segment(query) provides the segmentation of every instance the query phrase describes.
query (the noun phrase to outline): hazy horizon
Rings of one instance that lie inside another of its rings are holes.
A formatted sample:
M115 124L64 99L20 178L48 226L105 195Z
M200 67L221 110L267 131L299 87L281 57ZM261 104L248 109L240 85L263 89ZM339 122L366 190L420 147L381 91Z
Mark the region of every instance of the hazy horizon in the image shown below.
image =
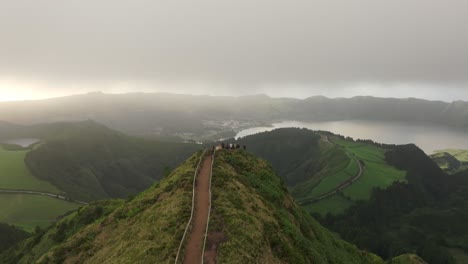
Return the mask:
M166 91L140 91L118 92L90 91L79 93L59 94L47 97L28 98L20 99L20 98L8 100L0 100L0 103L7 102L37 101L43 100L56 99L66 97L93 94L116 95L143 94L162 94L179 95L200 96L223 97L232 97L255 96L264 95L273 98L284 98L297 99L301 100L314 97L325 97L331 99L338 99L342 98L349 99L357 97L370 97L392 99L418 99L430 101L440 101L444 102L449 103L460 101L468 102L468 98L467 100L455 99L457 100L444 100L433 98L434 99L429 98L409 96L404 97L390 96L383 96L368 94L360 94L345 96L329 96L321 94L314 94L307 96L284 96L280 95L276 96L265 93L254 93L237 95L235 94L217 94L199 93L195 94L191 93L181 93Z

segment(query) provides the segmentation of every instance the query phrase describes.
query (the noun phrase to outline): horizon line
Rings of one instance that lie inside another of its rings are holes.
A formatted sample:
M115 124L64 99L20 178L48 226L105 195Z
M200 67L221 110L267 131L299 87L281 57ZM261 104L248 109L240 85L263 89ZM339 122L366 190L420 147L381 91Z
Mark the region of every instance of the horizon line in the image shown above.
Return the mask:
M447 101L439 99L440 100L433 100L424 98L412 97L385 97L369 95L356 95L347 97L345 96L333 97L322 95L317 94L304 97L295 97L275 96L269 95L265 93L245 94L241 95L228 95L200 94L196 94L169 92L149 92L145 91L123 92L112 92L94 91L89 92L79 93L73 93L65 95L61 95L49 97L29 99L0 100L0 103L30 102L37 101L45 101L49 100L90 95L96 94L105 95L116 95L116 96L137 94L164 95L189 96L195 96L220 97L235 98L250 97L261 96L270 98L275 99L284 99L307 100L313 98L322 98L334 100L335 99L350 99L362 97L374 98L387 99L398 99L405 100L413 99L432 102L442 102L446 103L463 102L468 102L468 101L460 100Z

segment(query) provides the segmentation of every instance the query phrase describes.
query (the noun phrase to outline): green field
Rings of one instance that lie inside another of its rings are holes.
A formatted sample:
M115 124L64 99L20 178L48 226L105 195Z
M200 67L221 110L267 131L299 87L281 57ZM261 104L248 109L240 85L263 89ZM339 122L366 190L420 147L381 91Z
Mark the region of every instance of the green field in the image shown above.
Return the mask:
M45 181L40 180L32 175L26 166L24 160L27 150L17 151L10 151L3 149L5 148L0 147L0 189L24 189L42 191L56 193L61 193L58 189L49 183Z
M318 213L324 215L327 213L337 214L342 212L354 203L352 201L369 199L374 188L385 188L397 181L406 181L406 172L389 165L385 161L385 150L376 146L360 142L347 141L339 138L333 138L333 143L342 148L348 155L350 159L347 167L336 173L330 174L322 179L319 184L308 193L308 197L317 197L333 190L343 182L351 178L356 175L359 169L357 164L353 157L364 162L364 173L356 182L342 190L344 196L351 199L351 201L337 195L328 198L315 203L309 204L305 207L308 211Z
M385 164L384 158L385 150L376 146L362 143L354 142L350 142L343 140L339 139L333 141L338 145L343 146L347 151L353 154L361 160Z
M356 156L359 160L363 160L365 164L364 173L361 178L345 189L343 191L344 194L354 200L365 200L369 199L373 188L377 187L382 188L386 188L396 181L406 181L406 172L398 170L392 166L386 164L385 159L385 150L376 146L357 142L351 142L339 139L334 141L335 143L346 148L346 150Z
M366 200L370 198L373 188L377 187L381 188L385 188L389 186L396 181L406 181L406 171L400 171L393 167L388 165L367 162L365 167L364 174L355 182L350 186L344 189L343 192L346 196L354 200Z
M76 209L79 205L49 197L36 195L16 194L0 194L0 222L2 222L15 225L27 231L33 231L35 226L46 227L52 223L57 217L71 210Z
M323 200L304 206L305 209L310 212L314 212L319 214L323 216L327 214L328 213L334 214L338 214L342 213L349 207L354 203L338 195L334 195L332 196L327 198Z
M337 188L340 184L349 179L357 175L359 169L356 161L352 158L350 158L347 167L342 170L332 175L325 178L310 192L309 197L318 197L331 191Z

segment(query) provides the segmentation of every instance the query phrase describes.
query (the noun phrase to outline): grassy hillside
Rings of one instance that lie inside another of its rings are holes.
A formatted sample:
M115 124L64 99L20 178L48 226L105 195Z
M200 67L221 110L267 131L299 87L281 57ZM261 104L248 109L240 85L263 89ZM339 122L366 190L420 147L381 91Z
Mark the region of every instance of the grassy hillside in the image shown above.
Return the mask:
M0 146L0 189L22 189L42 191L54 193L60 193L60 191L54 186L48 182L39 179L33 176L29 169L27 167L25 163L25 158L29 150L18 150L14 151L10 150L7 150Z
M87 201L104 198L125 198L146 189L176 166L197 149L199 145L191 144L173 143L142 139L128 136L91 121L85 122L41 124L29 126L21 126L4 123L0 123L0 139L7 138L36 138L42 141L33 147L24 148L13 145L3 145L0 149L0 189L23 189L56 193L61 193L76 200ZM31 232L37 226L44 228L54 222L58 216L78 207L76 204L44 196L21 194L0 194L1 198L0 203L0 221L15 225L24 230Z
M463 170L468 169L468 150L456 149L447 149L445 150L439 150L434 153L431 157L442 169L448 173L452 174Z
M95 122L88 121L77 123L59 123L47 125L39 125L32 130L36 130L35 136L42 139L42 143L28 152L25 157L25 162L32 174L42 180L49 182L75 200L89 201L104 198L123 198L141 191L150 186L155 180L160 179L169 168L177 165L200 147L194 144L162 142L131 137L112 130Z
M364 172L361 178L343 191L343 194L353 200L367 200L370 198L373 188L385 188L397 181L406 182L406 172L398 169L388 164L385 160L385 153L389 150L376 146L376 145L363 142L355 142L348 140L339 139L333 141L342 146L357 159L363 162L364 166Z
M192 187L193 175L201 154L200 151L186 161L168 176L131 200L112 200L95 202L66 217L44 232L37 233L30 239L0 256L0 262L5 263L99 263L173 263L182 236L191 211Z
M245 137L236 141L240 144L247 146L249 151L271 162L274 168L285 181L295 199L303 205L308 211L325 215L329 213L340 213L359 200L368 200L374 188L386 188L396 181L405 182L406 171L397 169L385 160L385 153L392 147L388 146L384 147L369 141L361 141L357 142L350 138L346 138L327 132L316 132L306 129L284 128ZM363 174L359 179L339 193L319 201L314 200L335 190L344 183L356 177L359 171L358 161L363 165Z
M355 204L343 214L336 216L328 216L321 220L325 225L337 232L345 239L385 258L389 258L405 252L415 252L431 264L456 263L457 259L463 259L468 252L468 230L466 224L468 217L468 171L461 172L454 175L445 175L433 161L414 145L398 146L385 154L386 161L399 169L407 171L407 183L398 182L385 189L374 191L368 201Z
M207 243L218 243L218 263L380 263L384 263L379 257L361 250L339 238L324 228L293 201L281 179L274 173L272 167L265 161L243 151L218 151L214 164L212 188L212 211ZM0 262L5 264L56 263L173 263L187 221L190 217L193 175L201 154L199 151L162 180L132 199L99 201L91 203L70 214L46 230L36 230L33 236L14 247L0 254ZM222 240L213 240L213 234L222 234ZM421 264L411 260L407 264Z
M218 262L223 263L367 263L380 263L383 262L371 254L359 250L353 246L341 240L322 227L298 206L293 201L281 179L275 175L272 168L268 163L242 151L221 151L217 153L213 174L213 208L209 234L220 233L225 237L225 241L220 243L218 251Z

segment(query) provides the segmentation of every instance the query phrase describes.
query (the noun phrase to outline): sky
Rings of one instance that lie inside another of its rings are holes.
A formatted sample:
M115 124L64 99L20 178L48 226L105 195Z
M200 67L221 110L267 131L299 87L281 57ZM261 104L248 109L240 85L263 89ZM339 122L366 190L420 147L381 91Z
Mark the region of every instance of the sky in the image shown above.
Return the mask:
M18 0L12 1L0 0L0 101L44 98L97 91L112 93L135 92L165 92L218 95L239 95L263 93L272 96L305 98L314 95L323 95L331 97L349 97L357 95L369 95L385 97L414 97L445 101L468 100L468 1L458 0L270 0L186 0L131 0Z

